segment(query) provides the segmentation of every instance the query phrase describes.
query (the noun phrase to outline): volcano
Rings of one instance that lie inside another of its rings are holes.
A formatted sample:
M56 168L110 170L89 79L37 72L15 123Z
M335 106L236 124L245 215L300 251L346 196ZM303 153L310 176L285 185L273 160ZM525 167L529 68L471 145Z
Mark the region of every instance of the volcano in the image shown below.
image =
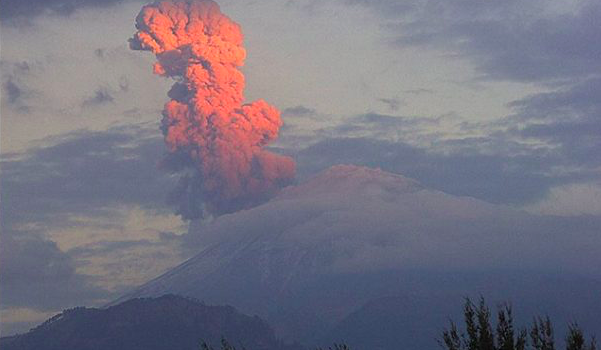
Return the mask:
M535 215L512 208L492 204L468 197L457 197L420 185L417 181L376 169L342 165L333 167L298 185L285 188L272 200L254 208L222 216L209 223L198 221L191 224L185 245L198 250L198 254L173 269L124 296L121 300L137 297L154 297L169 293L193 297L211 304L229 304L248 314L256 314L268 320L280 336L306 344L313 344L348 339L366 348L393 349L402 344L404 349L434 349L438 347L435 339L451 316L458 321L464 297L482 295L493 303L508 301L515 306L517 320L525 325L535 315L547 315L559 321L558 335L567 321L577 320L586 330L601 331L601 299L600 256L597 248L601 246L600 221L591 217L570 218Z

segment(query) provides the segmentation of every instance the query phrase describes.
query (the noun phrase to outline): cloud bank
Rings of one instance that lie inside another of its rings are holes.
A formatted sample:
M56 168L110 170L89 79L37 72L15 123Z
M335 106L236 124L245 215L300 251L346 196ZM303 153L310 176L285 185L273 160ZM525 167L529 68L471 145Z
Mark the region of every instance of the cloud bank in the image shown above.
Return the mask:
M62 15L68 15L81 8L90 7L94 7L109 6L123 2L125 0L8 0L3 1L2 10L0 13L0 19L13 19L17 18L24 19L30 19L44 13L52 13Z
M68 307L103 304L125 289L143 282L181 261L178 235L185 230L183 223L174 216L166 200L175 181L157 168L157 156L163 152L162 138L156 134L156 124L115 128L103 132L79 131L47 139L25 152L3 154L1 158L2 176L0 180L0 281L2 321L0 331L3 335L25 330L48 317L52 313Z

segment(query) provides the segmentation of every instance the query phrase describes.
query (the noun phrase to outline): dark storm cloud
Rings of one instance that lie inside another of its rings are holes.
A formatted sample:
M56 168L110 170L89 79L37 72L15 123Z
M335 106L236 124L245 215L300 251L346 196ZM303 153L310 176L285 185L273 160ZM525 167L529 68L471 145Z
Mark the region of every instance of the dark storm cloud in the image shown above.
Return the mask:
M347 1L377 9L388 22L389 29L400 34L395 42L399 45L429 46L469 59L486 79L533 82L556 80L571 80L601 72L601 47L597 44L601 37L601 1L590 0L579 3L576 11L559 14L553 13L548 2L535 0L529 1L492 1L462 0L456 1L436 0L412 2L389 0L372 1L362 0Z
M40 310L54 310L88 303L96 299L109 296L108 292L94 285L89 277L76 273L74 260L70 256L60 250L54 242L46 240L36 233L2 229L2 243L0 247L0 277L2 281L0 285L0 291L2 295L1 304L2 308L15 307L25 307Z
M23 18L30 18L47 12L62 15L68 15L81 8L88 7L95 7L108 6L123 2L124 0L4 0L2 3L2 11L0 11L0 19Z
M27 223L42 223L47 226L69 224L68 215L81 214L96 216L112 216L118 214L106 208L116 204L133 205L160 210L167 210L165 202L168 191L174 184L167 174L158 169L158 161L163 153L163 143L155 128L129 127L111 129L105 132L79 131L48 140L49 145L32 149L22 154L4 154L1 162L2 172L0 183L2 189L0 205L3 227L10 227Z

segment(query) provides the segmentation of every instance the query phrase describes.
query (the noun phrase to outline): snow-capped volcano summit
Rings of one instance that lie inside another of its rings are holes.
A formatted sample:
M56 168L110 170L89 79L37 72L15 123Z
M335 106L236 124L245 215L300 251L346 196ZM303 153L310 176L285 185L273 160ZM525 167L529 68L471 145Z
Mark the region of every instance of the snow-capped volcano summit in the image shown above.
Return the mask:
M554 275L567 276L576 271L598 287L600 274L590 263L601 265L601 259L594 247L601 247L600 223L585 220L561 221L557 218L533 216L524 212L466 197L457 197L423 187L414 180L379 170L353 166L335 166L299 185L286 188L274 199L255 208L220 217L210 223L192 222L186 245L197 248L198 254L174 269L140 287L128 296L156 296L167 293L191 296L212 304L230 304L246 312L266 317L281 335L297 339L318 337L368 301L383 297L404 295L421 298L438 295L440 300L453 300L458 306L466 294L481 293L505 300L519 298L521 303L531 299L529 290L532 283L552 283L554 290L547 296L542 296L539 301L555 300L565 288L549 280L532 276ZM449 316L444 314L436 325L443 326ZM590 298L585 292L574 303ZM601 303L588 300L588 305L598 305L601 311ZM564 302L560 307L578 310ZM437 310L422 310L436 315Z
M370 190L385 190L393 193L408 192L414 192L423 188L417 181L402 176L377 169L348 165L337 165L329 168L305 182L298 185L289 187L283 190L278 197L279 199L292 198L296 198L304 196L312 196L331 195L347 193L352 194L364 193Z

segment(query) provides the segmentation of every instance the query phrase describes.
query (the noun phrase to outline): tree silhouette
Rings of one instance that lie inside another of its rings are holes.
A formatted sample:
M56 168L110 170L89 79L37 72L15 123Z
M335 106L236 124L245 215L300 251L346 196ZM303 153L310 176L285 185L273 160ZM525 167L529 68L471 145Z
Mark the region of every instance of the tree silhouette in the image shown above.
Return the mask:
M222 338L221 341L221 346L220 350L236 350L236 348L232 345L224 338ZM201 350L214 350L213 347L204 341L201 344ZM245 350L244 346L241 350Z
M456 325L451 319L450 328L443 331L439 344L445 349L450 350L523 350L531 348L535 350L555 350L554 333L550 318L535 318L529 333L530 337L530 344L528 344L528 332L524 329L515 332L512 310L510 304L504 304L498 308L496 328L494 332L490 321L491 313L482 296L477 306L470 299L466 298L464 309L465 332L460 334ZM576 323L571 323L566 338L566 350L596 350L596 342L593 336L587 345L582 331Z
M339 344L334 343L333 347L328 347L328 349L326 350L350 350L350 347L343 343ZM317 350L323 350L322 348L318 348Z
M551 322L548 316L544 319L539 317L534 319L533 325L530 331L530 336L532 347L536 350L555 350L554 341L554 334Z
M593 336L590 342L588 347L585 343L585 338L581 330L575 322L569 325L568 335L566 338L566 350L596 350L596 341Z

